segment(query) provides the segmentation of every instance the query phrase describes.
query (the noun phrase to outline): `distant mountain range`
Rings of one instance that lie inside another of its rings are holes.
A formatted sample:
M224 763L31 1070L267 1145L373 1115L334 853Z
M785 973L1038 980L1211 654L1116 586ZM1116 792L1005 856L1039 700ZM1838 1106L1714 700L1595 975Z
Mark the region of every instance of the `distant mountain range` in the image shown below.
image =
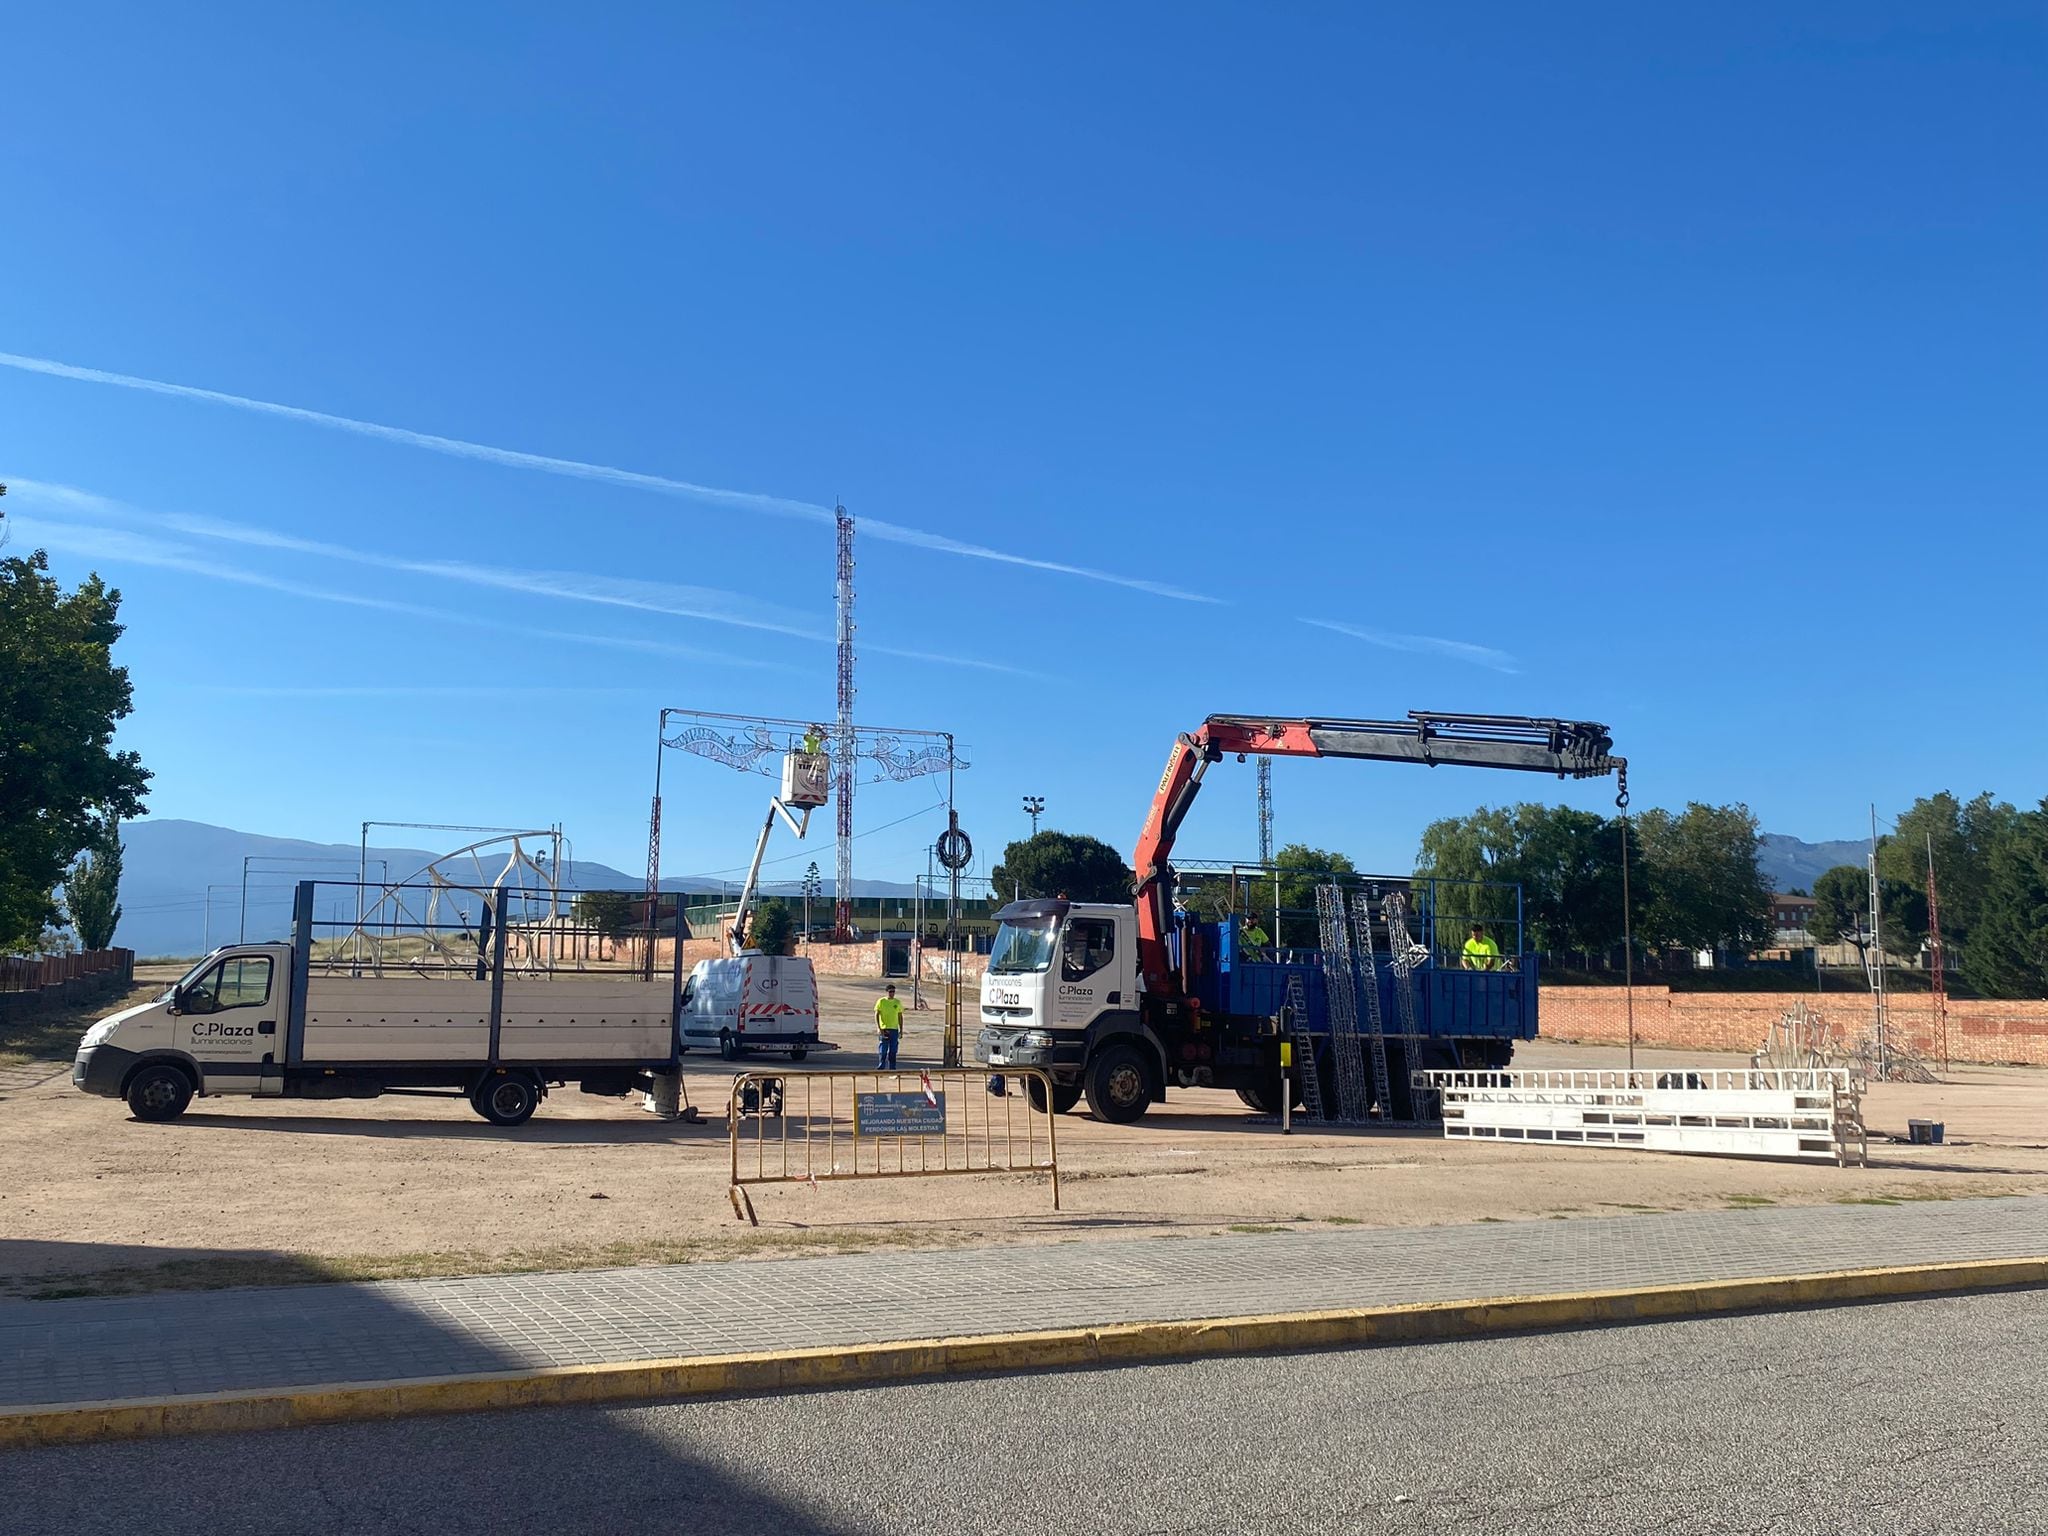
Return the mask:
M1760 838L1759 865L1775 890L1781 893L1795 890L1810 893L1815 879L1826 870L1841 865L1864 866L1869 852L1869 842L1852 840L1811 843L1787 835L1765 833Z
M293 889L303 879L355 882L358 847L269 837L182 819L149 819L124 825L123 915L114 941L143 955L194 955L244 935L251 940L282 936L289 928ZM1811 843L1782 834L1764 834L1758 861L1776 891L1809 890L1819 873L1838 864L1862 865L1868 844L1854 841ZM376 846L368 851L371 882L405 881L437 856L425 849ZM639 890L645 879L590 860L568 864L566 887L587 890ZM686 875L663 877L661 889L699 895L738 894L735 879ZM855 896L911 897L914 889L905 882L855 880ZM498 866L467 868L463 878L487 884L505 859L501 851ZM764 894L799 897L799 882L763 883ZM822 893L829 901L834 883L827 876ZM244 904L244 859L248 860L246 908ZM819 866L830 866L828 842Z
M295 884L306 879L354 883L357 879L359 847L270 837L182 819L149 819L123 824L122 918L114 942L144 955L192 955L245 935L251 941L283 936L289 927ZM426 849L373 846L368 850L368 880L374 884L407 880L439 855ZM564 887L587 890L641 890L645 880L600 863L575 859L566 864ZM662 878L661 889L697 895L738 894L736 879L686 875ZM856 879L855 896L911 897L913 889L908 883ZM465 864L460 879L487 885L503 866L507 854L501 849L494 864ZM791 897L802 894L799 881L763 883L763 893ZM823 883L823 898L831 900L834 882L828 874ZM829 840L819 861L822 870L831 866ZM244 902L244 860L248 860L246 908Z

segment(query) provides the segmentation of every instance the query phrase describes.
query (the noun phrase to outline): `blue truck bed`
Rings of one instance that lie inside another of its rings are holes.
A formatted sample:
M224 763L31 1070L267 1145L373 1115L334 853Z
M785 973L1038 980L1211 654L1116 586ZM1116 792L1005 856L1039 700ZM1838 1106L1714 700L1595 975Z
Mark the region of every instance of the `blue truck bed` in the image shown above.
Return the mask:
M1538 994L1536 956L1503 957L1513 970L1485 971L1444 968L1428 961L1410 973L1418 1031L1427 1038L1526 1040L1537 1036ZM1288 950L1280 961L1246 960L1238 952L1235 923L1201 924L1182 931L1203 953L1193 991L1207 1014L1270 1019L1286 1005L1290 976L1302 977L1310 1034L1326 1034L1329 1029L1325 976L1319 953ZM1401 983L1382 954L1377 966L1383 1027L1389 1036L1404 1033L1396 988ZM1360 1029L1370 1028L1360 999Z

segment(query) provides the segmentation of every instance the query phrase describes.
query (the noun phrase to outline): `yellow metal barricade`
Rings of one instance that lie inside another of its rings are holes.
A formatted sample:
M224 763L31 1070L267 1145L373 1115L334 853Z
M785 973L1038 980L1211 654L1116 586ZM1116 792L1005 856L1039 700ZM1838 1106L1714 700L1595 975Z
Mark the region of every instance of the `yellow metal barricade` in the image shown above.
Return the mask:
M735 1077L728 1108L732 1203L736 1213L758 1226L746 1185L962 1174L1037 1173L1049 1174L1055 1211L1060 1205L1052 1083L1042 1070L910 1069L891 1071L755 1071Z

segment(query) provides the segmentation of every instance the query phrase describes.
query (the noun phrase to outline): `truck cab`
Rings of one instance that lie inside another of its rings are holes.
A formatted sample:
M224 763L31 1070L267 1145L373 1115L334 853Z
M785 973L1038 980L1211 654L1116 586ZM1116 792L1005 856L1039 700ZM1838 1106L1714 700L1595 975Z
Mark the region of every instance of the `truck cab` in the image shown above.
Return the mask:
M1041 1068L1052 1078L1054 1111L1073 1109L1085 1092L1100 1118L1133 1120L1163 1089L1165 1059L1158 1040L1141 1021L1134 908L1039 898L1014 902L997 912L998 929L983 981L977 1059L990 1065Z
M288 944L233 946L212 952L152 1000L102 1018L85 1033L74 1059L73 1084L88 1092L126 1098L142 1118L166 1118L182 1110L192 1093L274 1095L283 1093L284 1029L292 950Z

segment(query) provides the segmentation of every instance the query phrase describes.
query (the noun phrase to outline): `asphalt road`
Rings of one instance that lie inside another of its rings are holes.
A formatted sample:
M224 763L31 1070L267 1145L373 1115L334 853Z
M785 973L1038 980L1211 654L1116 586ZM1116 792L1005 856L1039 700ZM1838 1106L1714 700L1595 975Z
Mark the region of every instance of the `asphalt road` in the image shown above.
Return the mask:
M2033 1292L1432 1345L605 1410L552 1410L0 1455L0 1530L13 1533L306 1533L514 1533L914 1532L1041 1536L1049 1532L1686 1532L2023 1532L2048 1530L2048 1293Z

